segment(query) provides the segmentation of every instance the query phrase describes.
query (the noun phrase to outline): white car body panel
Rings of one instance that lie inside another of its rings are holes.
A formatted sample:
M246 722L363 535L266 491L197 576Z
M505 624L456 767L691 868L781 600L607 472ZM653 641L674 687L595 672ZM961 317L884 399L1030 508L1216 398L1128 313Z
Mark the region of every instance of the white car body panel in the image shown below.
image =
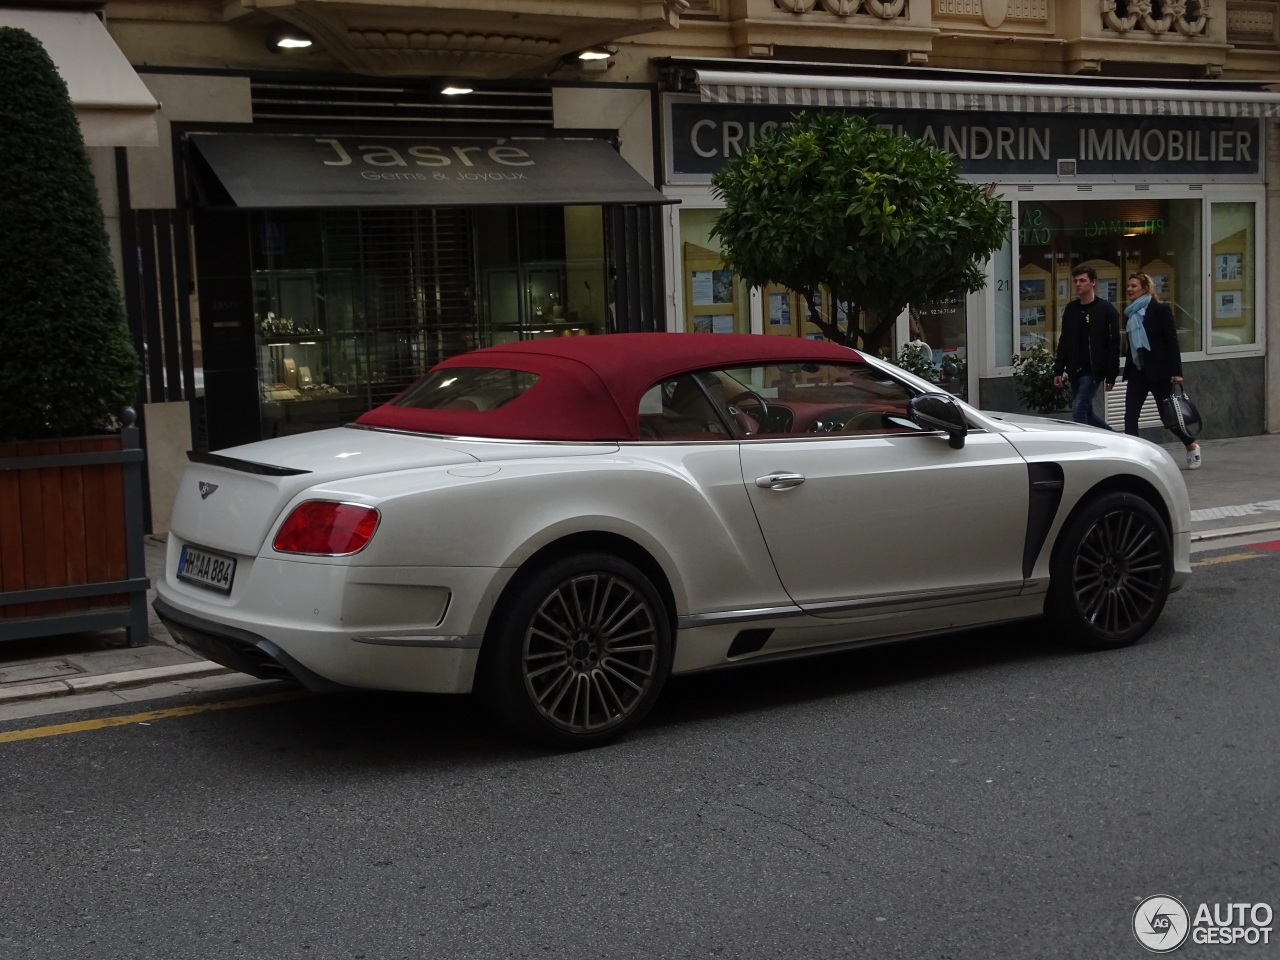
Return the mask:
M1154 444L1075 424L983 413L964 405L972 427L961 450L940 433L695 442L570 443L418 435L386 429L340 428L244 445L189 464L178 488L159 600L168 614L268 642L286 661L339 686L431 692L470 691L481 645L501 592L540 550L567 537L613 538L651 559L669 586L677 630L673 673L1035 616L1043 609L1052 545L1080 498L1101 484L1130 483L1155 491L1171 523L1175 589L1189 576L1189 509L1182 477L1166 453ZM380 511L378 530L363 551L344 557L283 555L272 549L275 534L293 508L311 498L357 503ZM1024 575L1029 463L1055 464L1062 469L1061 502L1029 575ZM236 559L235 579L227 595L176 578L179 554L187 544ZM759 488L754 480L776 472L801 474L804 483L786 490ZM735 654L734 640L751 628L769 632L765 641ZM923 390L933 386L870 360ZM272 466L308 472L273 474Z
M1026 526L1027 471L1025 462L999 433L971 433L963 449L952 449L939 436L926 434L751 441L742 445L744 478L782 581L798 605L818 615L840 615L822 609L848 601L958 588L1020 593L1022 541ZM755 481L776 472L803 474L805 482L789 490L762 489ZM993 501L1004 505L998 513L984 508Z

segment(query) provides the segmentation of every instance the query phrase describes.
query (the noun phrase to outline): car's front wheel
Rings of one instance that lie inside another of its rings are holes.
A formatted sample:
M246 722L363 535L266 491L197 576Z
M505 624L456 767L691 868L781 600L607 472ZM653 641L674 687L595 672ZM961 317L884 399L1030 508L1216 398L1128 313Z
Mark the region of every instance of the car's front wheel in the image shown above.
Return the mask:
M1053 556L1046 614L1053 629L1063 640L1092 649L1112 649L1132 644L1148 631L1162 611L1168 595L1172 572L1172 550L1169 532L1158 512L1147 502L1134 494L1114 492L1092 499L1067 523Z
M564 557L521 579L503 601L486 636L480 681L491 707L504 724L522 736L557 746L586 747L605 743L635 726L652 707L670 670L673 649L672 630L662 599L649 578L637 566L610 554L585 553Z

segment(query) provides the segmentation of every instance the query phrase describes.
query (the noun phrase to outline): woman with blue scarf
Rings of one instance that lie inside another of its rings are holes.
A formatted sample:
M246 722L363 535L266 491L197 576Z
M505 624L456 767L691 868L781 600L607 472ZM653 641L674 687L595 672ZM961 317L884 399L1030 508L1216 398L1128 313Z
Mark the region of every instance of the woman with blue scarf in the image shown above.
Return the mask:
M1129 277L1125 288L1130 302L1125 309L1127 350L1122 378L1126 383L1124 428L1127 434L1138 435L1138 421L1141 409L1149 392L1160 403L1170 396L1173 384L1182 382L1182 366L1176 328L1171 308L1159 300L1152 288L1151 277L1144 273L1133 273ZM1173 430L1186 449L1187 469L1198 469L1202 463L1200 447L1193 438L1178 430Z

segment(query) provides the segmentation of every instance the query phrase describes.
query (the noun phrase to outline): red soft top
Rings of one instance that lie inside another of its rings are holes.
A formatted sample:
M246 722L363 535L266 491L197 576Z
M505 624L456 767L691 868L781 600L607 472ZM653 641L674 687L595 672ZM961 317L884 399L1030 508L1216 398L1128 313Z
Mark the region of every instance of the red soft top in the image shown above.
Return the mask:
M523 440L596 441L638 440L638 401L653 384L685 372L760 363L861 362L861 356L854 350L828 342L781 336L726 334L631 333L544 339L503 344L455 356L432 368L487 367L525 371L537 375L539 380L519 397L490 411L470 411L397 406L396 398L358 417L357 424L435 434Z

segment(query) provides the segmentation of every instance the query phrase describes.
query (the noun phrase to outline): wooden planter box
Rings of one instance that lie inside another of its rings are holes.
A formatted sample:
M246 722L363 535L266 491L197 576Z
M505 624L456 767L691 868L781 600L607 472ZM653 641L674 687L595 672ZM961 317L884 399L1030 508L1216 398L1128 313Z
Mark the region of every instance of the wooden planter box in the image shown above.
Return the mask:
M125 627L131 647L147 644L146 592L148 588L142 539L142 453L130 411L127 424L118 435L0 444L0 641Z

